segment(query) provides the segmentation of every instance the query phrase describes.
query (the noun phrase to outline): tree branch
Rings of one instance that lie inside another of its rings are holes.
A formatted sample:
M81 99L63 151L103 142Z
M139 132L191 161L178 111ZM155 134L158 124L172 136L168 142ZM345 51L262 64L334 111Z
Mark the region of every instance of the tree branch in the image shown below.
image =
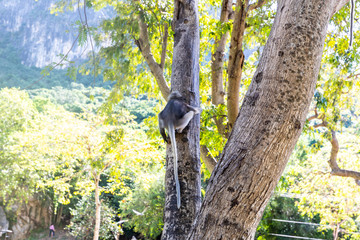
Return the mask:
M164 25L164 29L163 40L162 47L161 60L160 67L163 71L165 66L166 50L167 46L168 30L168 25L166 22Z
M326 127L327 129L328 123L325 121L322 122L322 123L314 125L313 128Z
M234 16L233 29L231 35L231 39L229 55L228 68L227 75L228 73L228 81L229 83L227 91L227 106L228 114L229 130L231 130L239 113L239 108L240 84L242 73L243 64L245 59L244 54L242 48L243 37L244 37L247 13L246 10L248 7L249 0L237 0L236 6L236 10Z
M331 170L330 174L336 176L346 177L350 177L354 179L359 186L360 180L360 172L349 170L341 169L338 165L336 159L337 161L337 156L339 149L339 145L338 141L336 137L336 132L333 130L331 130L332 137L331 142L332 147L329 162L328 160Z
M331 151L330 158L328 162L331 169L331 170L330 174L334 176L346 177L350 177L354 179L356 183L356 184L360 186L360 172L349 170L342 169L338 166L337 161L337 156L339 149L339 145L338 141L336 137L336 132L333 130L331 130L332 139L331 140ZM328 122L324 121L324 117L319 117L315 109L315 115L311 117L309 117L309 121L313 119L321 119L322 123L313 126L313 128L323 127L328 128Z
M258 0L258 2L256 3L250 4L248 7L247 12L254 10L261 7L266 3L269 1L267 0Z
M209 171L211 174L217 163L217 161L211 154L206 146L202 145L200 147L200 155L203 160L204 163L206 167Z
M316 107L315 107L314 111L314 115L308 118L307 121L310 122L312 120L320 118L319 117Z
M230 34L228 30L226 32L219 36L217 38L214 45L214 51L212 55L211 71L212 85L212 103L216 106L226 103L224 98L225 94L223 78L224 59L226 44ZM220 20L221 23L228 23L230 15L232 11L232 0L223 0L222 4ZM215 118L215 122L218 130L220 134L225 135L225 131L226 129L223 123L226 117L218 117L220 118Z
M85 21L84 19L85 26L87 30L87 34L89 37L91 45L92 50L92 54L94 65L94 88L95 86L95 82L97 74L96 73L97 70L96 69L95 52L93 43L92 38L90 33L90 29L88 23L86 9L86 0L83 1L84 7L83 12L84 10L84 15Z
M333 14L334 14L347 4L349 1L350 0L339 0L336 7L334 9Z
M139 39L135 40L135 42L146 61L152 73L155 78L164 99L167 99L170 93L170 90L168 86L163 73L163 69L161 67L155 60L151 52L150 44L147 25L141 15L138 15L139 25Z
M42 75L39 79L33 82L29 85L24 88L27 89L28 89L37 83L41 81L48 75L58 66L67 58L71 51L74 47L80 35L80 33L78 33L78 34L72 44L72 45L65 55L61 58L61 60L51 67L50 68L47 72Z

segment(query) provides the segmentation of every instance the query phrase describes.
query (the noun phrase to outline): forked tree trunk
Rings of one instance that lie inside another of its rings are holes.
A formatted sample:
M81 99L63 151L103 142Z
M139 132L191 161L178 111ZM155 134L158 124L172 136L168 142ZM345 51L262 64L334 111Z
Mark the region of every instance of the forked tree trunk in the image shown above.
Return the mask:
M197 114L189 124L189 128L185 128L184 132L176 135L178 154L179 177L181 197L181 209L177 208L176 194L174 178L173 163L173 155L171 145L167 145L165 188L166 194L164 214L164 226L162 238L171 240L180 239L186 239L188 233L191 228L193 220L199 209L201 204L200 147L199 142L200 118ZM174 39L174 45L172 69L171 84L172 90L177 90L186 98L186 102L194 106L199 106L199 43L198 0L189 1L175 0L174 17L173 21Z
M204 201L188 238L193 240L208 239L253 239L264 209L281 175L301 132L313 94L319 70L325 37L329 20L333 13L348 0L278 0L277 14L268 40L235 124L229 139L221 156L220 160L211 176Z

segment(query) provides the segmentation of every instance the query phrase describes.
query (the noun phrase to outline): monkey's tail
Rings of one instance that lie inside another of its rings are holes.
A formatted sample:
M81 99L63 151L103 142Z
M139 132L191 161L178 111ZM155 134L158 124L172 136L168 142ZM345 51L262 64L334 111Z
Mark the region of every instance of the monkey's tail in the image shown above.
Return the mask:
M180 188L178 176L178 160L177 147L175 137L175 130L173 125L170 125L169 128L169 135L171 140L172 148L174 156L174 175L176 187L177 201L177 206L179 209L181 204L180 193Z

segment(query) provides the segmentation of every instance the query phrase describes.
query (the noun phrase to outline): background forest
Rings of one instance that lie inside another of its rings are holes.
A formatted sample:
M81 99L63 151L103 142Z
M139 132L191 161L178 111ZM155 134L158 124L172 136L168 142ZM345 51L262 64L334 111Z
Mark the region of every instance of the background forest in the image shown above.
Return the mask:
M157 76L146 58L146 52L138 39L142 40L140 21L134 16L141 11L145 20L155 62L159 62L165 82L169 83L171 74L172 45L174 40L171 24L173 8L171 1L114 1L100 0L74 1L8 1L2 0L0 6L0 167L0 230L11 230L12 239L46 239L50 223L55 225L58 239L93 239L97 209L101 212L100 239L160 239L163 226L163 212L165 201L165 147L157 128L157 115L165 104L164 93L157 84ZM349 48L349 6L347 5L332 17L325 44L320 73L312 105L302 134L257 228L256 239L360 239L360 111L359 54L357 50L360 43L356 10L353 46ZM207 146L207 155L201 154L203 163L208 158L218 159L229 135L232 120L225 118L230 107L222 103L215 103L211 92L214 72L213 64L219 39L233 30L232 20L221 19L221 0L199 2L200 22L200 79L201 121L200 144ZM250 83L272 25L276 11L276 1L260 1L261 5L248 14L242 46L244 59L238 97L241 102ZM212 169L204 163L201 168L201 192L204 197ZM225 60L221 69L224 74L223 95L228 94L227 71L230 67ZM231 51L225 50L222 57L229 57ZM224 45L229 45L232 39L226 39Z

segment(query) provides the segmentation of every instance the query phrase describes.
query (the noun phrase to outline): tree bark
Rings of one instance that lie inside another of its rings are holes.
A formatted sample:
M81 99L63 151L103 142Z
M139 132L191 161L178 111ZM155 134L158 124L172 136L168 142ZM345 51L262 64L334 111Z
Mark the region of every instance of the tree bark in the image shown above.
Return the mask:
M210 173L213 171L217 163L217 161L210 153L207 147L202 145L200 147L200 154L201 158L203 161L205 166Z
M100 189L99 185L100 177L95 174L94 173L95 185L95 203L96 207L95 216L95 224L93 240L98 240L99 238L100 225L101 219L101 214L100 216L101 210L101 205L99 197L100 197Z
M244 61L244 54L242 50L242 46L243 38L245 30L245 23L247 11L249 0L237 0L235 11L234 21L233 26L233 30L231 36L231 40L229 56L228 71L228 78L229 84L227 93L228 97L227 102L228 116L229 130L231 130L239 113L239 98L240 84L242 73L242 69Z
M340 1L342 5L348 1L342 0L279 0L276 17L268 40L235 124L219 161L210 179L206 195L202 206L189 235L189 239L253 239L264 209L281 175L302 130L313 94L319 70L325 37L329 19L339 6Z
M196 115L193 119L181 134L176 133L176 137L178 152L178 168L181 197L181 205L180 209L177 208L173 166L173 156L171 146L167 145L166 161L165 192L164 226L162 235L162 239L185 239L190 229L195 216L200 208L201 202L200 147L199 143L200 119L200 115ZM173 25L174 35L174 48L172 68L171 85L172 89L179 91L190 105L199 106L199 30L198 7L198 0L191 1L175 0Z
M223 105L226 103L224 98L225 94L223 77L224 63L224 59L226 44L230 34L228 30L225 33L221 35L215 43L214 48L215 51L212 54L211 72L212 84L212 103L216 106ZM220 20L221 23L226 23L229 21L229 17L232 11L232 0L223 0L222 5ZM223 124L225 117L218 117L220 118L215 118L215 122L217 126L219 133L223 135L225 134L226 126Z
M63 210L63 204L60 204L60 208L59 206L56 214L55 223L55 224L59 224L61 221L62 214Z

